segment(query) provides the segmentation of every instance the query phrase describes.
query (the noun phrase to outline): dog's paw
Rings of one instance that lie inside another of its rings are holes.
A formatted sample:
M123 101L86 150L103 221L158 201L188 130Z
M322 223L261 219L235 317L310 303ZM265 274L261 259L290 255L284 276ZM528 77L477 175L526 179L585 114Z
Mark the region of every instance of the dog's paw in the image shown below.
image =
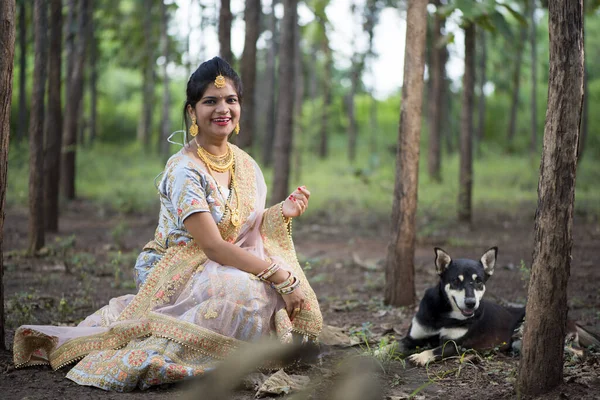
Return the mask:
M434 354L432 350L427 350L422 352L414 354L410 356L409 355L409 360L413 363L418 366L425 366L428 362L436 360Z

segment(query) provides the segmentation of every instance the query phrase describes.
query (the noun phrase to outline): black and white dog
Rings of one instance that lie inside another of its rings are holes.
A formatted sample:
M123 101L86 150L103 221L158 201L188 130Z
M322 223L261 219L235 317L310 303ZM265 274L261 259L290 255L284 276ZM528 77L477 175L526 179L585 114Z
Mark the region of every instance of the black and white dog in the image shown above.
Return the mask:
M502 350L510 349L513 334L522 324L525 314L525 308L510 308L501 306L483 299L486 281L494 274L498 247L492 247L484 253L480 260L460 259L453 260L448 253L439 248L435 248L435 264L440 280L438 285L428 289L420 303L418 312L413 319L407 336L401 340L399 350L407 354L419 347L434 347L412 355L408 358L414 363L421 366L434 361L457 354L458 348L462 347L480 350L498 348Z
M525 307L505 307L483 299L486 281L493 275L498 251L497 247L492 247L484 253L480 260L460 259L453 260L448 253L439 248L435 248L435 266L440 279L437 286L427 289L409 329L408 335L400 341L398 349L401 353L410 353L421 347L433 348L409 355L409 360L420 366L457 354L459 348L473 349L477 351L495 349L502 351L513 349L519 349L525 315ZM577 347L600 346L600 341L596 335L587 331L572 321L567 321L567 338ZM565 347L572 352L581 356L583 351Z

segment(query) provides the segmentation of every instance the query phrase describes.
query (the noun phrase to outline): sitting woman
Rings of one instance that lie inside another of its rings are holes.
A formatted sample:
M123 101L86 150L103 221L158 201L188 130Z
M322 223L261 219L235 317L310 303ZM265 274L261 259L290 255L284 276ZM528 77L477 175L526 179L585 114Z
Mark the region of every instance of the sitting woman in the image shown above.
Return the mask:
M127 391L180 380L205 373L244 341L255 341L266 336L275 336L283 342L290 342L296 334L307 340L316 340L322 327L322 318L316 297L298 263L291 237L291 218L299 216L307 209L310 193L305 187L298 188L283 202L266 209L266 186L260 169L250 155L226 141L232 132L238 133L242 98L242 84L236 72L223 60L217 57L202 64L189 79L184 113L191 140L168 161L159 185L161 209L154 239L145 246L136 263L137 294L115 298L76 327L22 326L16 332L14 342L14 361L17 367L49 363L54 370L78 361L66 376L81 385L92 385L106 390Z

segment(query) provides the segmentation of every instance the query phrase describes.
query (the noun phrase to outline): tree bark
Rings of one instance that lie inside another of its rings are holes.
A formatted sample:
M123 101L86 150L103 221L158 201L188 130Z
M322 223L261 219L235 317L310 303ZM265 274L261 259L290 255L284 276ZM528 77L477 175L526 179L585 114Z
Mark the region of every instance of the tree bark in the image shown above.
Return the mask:
M44 163L44 118L45 112L44 108L45 90L47 78L48 48L47 40L48 16L47 2L43 0L35 0L34 7L35 54L33 84L31 102L31 111L29 129L29 148L30 152L29 177L29 251L33 254L44 246L44 177L43 173Z
M386 269L385 303L395 306L405 306L413 304L415 297L414 272L414 261L416 234L416 216L417 206L419 149L423 95L424 54L427 23L427 0L413 0L408 2L404 73L400 118L399 138L396 159L396 173L392 219L391 241L387 250Z
M76 194L75 186L76 166L76 155L78 126L83 96L83 78L85 59L85 28L89 20L88 16L89 8L89 0L79 0L77 31L78 33L74 51L71 79L67 79L68 85L68 100L65 107L64 132L63 141L64 141L62 162L61 167L61 182L63 194L66 199L71 200L75 198Z
M291 152L293 140L294 100L294 85L279 85L277 119L274 148L274 176L273 191L270 202L274 204L284 200L287 196L289 183ZM294 82L294 62L295 32L297 21L297 0L283 0L284 14L282 22L281 45L279 68L279 82Z
M531 130L530 153L535 154L537 150L537 129L538 131L537 122L537 44L536 35L537 31L535 18L536 0L530 0L531 2L529 9L529 16L531 27L530 37L531 53L531 80L532 84L531 105Z
M517 118L517 114L519 102L520 82L521 69L522 63L524 46L527 36L527 27L520 27L520 38L515 51L517 51L512 82L513 86L509 124L509 128L507 137L509 146L509 150L513 151L512 146L516 130Z
M437 12L435 12L432 35L433 48L431 51L430 73L431 87L431 97L429 100L429 113L430 117L429 132L428 155L428 172L431 180L437 182L441 182L441 130L442 122L441 115L444 97L442 96L443 84L445 73L444 53L445 49L441 42L443 38L442 32L445 24L445 18ZM441 4L440 0L432 2L439 8Z
M241 117L241 131L237 141L238 146L249 150L252 146L255 127L255 91L257 42L260 31L261 0L247 0L244 18L246 27L244 48L241 63L241 76L244 87L244 110Z
M76 48L75 38L77 31L77 22L76 18L77 4L77 0L67 0L67 7L68 11L67 16L67 26L65 40L66 59L67 68L65 80L65 90L66 94L71 93L70 89L73 76L73 67L75 58Z
M3 280L4 273L3 254L3 247L4 242L3 238L5 213L5 204L7 183L8 161L8 156L10 136L10 126L11 104L13 84L13 68L15 44L15 27L16 5L14 0L4 0L0 2L0 348L5 349L4 287Z
M485 85L487 80L486 73L487 47L487 41L485 29L479 29L479 37L478 42L480 50L479 67L479 93L478 116L478 124L477 133L475 136L477 140L477 149L480 149L480 147L485 135L485 122L486 104Z
M271 166L273 158L273 147L275 135L276 113L275 102L277 90L276 57L278 53L279 45L278 41L279 37L279 32L277 28L277 18L273 8L280 0L273 0L271 8L270 21L271 41L268 51L265 75L266 79L264 83L266 96L265 134L263 144L263 164L266 166Z
M152 16L153 8L152 2L147 5L145 13L143 11L144 19L144 34L146 39L144 43L144 49L143 84L142 92L143 94L142 105L142 110L139 123L138 122L137 138L142 144L146 151L150 151L150 142L153 119L153 108L155 101L154 90L155 92L155 66L156 62L155 51L155 43L152 31L153 20ZM144 6L142 2L139 6Z
M164 0L161 0L161 32L162 54L164 59L164 63L162 66L163 90L161 123L161 127L159 137L159 150L165 160L165 162L169 155L169 144L167 140L170 134L171 129L170 122L170 95L169 86L170 80L168 72L168 65L170 53L168 39L168 14Z
M27 24L25 0L21 0L19 3L19 47L20 51L19 58L19 62L20 66L19 71L19 102L18 127L16 136L17 140L21 140L26 137L27 127L27 97L26 88L27 66Z
M538 187L538 205L535 221L535 237L531 277L529 285L522 353L517 382L519 394L536 395L549 391L563 382L563 351L567 311L567 286L571 262L573 209L577 159L577 150L583 99L584 52L583 21L583 0L556 0L549 3L549 77L548 100Z
M474 24L470 23L464 28L465 40L465 64L463 80L462 108L461 121L460 144L460 174L458 204L458 219L462 222L471 223L472 215L472 184L473 180L472 159L473 133L473 107L475 60L475 37L476 33Z
M44 192L45 203L44 216L47 232L58 232L59 216L60 159L62 144L62 135L63 123L61 93L62 41L63 18L62 13L62 0L50 0L50 30L48 84L48 102L47 106L48 114L45 120L45 132L46 140L44 161L45 165Z
M220 47L220 56L233 66L234 63L234 57L231 48L231 28L233 17L230 8L230 0L221 0L221 5L219 15L218 35Z

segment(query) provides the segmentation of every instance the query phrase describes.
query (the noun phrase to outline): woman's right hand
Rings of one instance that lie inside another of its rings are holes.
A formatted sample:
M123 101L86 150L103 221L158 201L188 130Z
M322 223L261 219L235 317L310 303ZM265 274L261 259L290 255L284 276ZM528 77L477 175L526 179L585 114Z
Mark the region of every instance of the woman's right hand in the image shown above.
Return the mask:
M295 317L299 314L303 307L305 301L305 297L303 293L301 288L297 288L296 290L291 293L287 295L281 295L286 305L286 310L291 321L293 321Z

